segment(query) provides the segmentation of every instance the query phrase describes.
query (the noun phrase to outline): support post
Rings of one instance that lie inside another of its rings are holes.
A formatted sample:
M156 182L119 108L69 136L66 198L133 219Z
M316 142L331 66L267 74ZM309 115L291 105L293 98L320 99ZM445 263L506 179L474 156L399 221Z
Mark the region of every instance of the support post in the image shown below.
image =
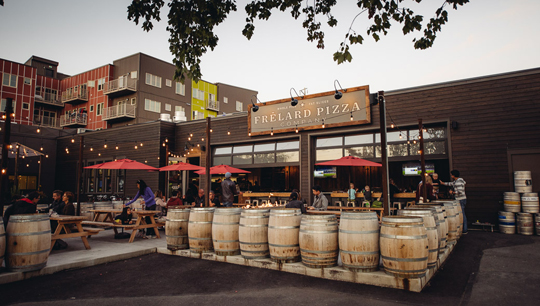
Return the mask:
M80 198L81 186L81 180L83 168L83 158L84 140L84 136L80 135L79 152L79 159L78 163L77 180L77 204L78 202L76 213L77 216L80 216L81 204Z
M422 119L418 119L419 125L419 142L421 162L421 174L423 190L423 201L426 202L428 201L427 194L426 179L425 158L424 149L424 145L423 128Z
M40 191L42 190L41 185L41 177L42 169L43 155L39 155L38 175L38 180L37 184L38 188L38 191Z
M389 215L389 205L390 201L389 186L388 160L387 147L387 137L386 114L386 109L384 95L384 91L378 91L378 98L380 118L380 127L381 149L382 176L382 187L383 191L382 193L383 201L384 215Z
M9 158L8 147L11 143L10 139L11 129L11 117L13 113L12 98L6 98L6 105L4 111L6 117L4 123L2 152L1 169L0 192L0 215L4 216L3 215L4 210L4 206L11 198L11 192L9 186L8 164Z
M164 193L167 200L169 197L169 191L168 193L169 187L169 171L165 171L165 182ZM168 166L169 164L169 153L170 155L169 148L168 139L167 137L164 143L165 143L165 166Z
M211 121L211 117L207 117L206 119L207 123L206 128L206 150L205 148L206 153L205 157L206 157L205 167L206 172L205 181L206 179L205 198L205 207L209 207L210 206L209 193L211 186L211 177L210 170L211 158L210 137Z

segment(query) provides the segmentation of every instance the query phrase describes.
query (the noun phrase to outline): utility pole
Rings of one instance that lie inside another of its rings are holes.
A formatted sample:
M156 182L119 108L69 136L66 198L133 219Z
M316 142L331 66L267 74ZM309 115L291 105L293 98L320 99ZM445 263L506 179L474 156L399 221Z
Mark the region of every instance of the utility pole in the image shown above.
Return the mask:
M210 139L211 121L211 117L207 117L206 119L207 123L206 128L206 147L205 149L206 153L205 158L206 156L205 162L206 174L205 178L206 182L205 195L205 207L210 207L209 193L211 186L211 177L210 170L211 158Z
M12 98L6 98L6 104L4 112L5 114L4 122L3 139L2 152L1 169L0 192L0 215L3 215L4 206L11 198L11 194L9 188L8 162L9 161L8 148L11 144L10 138L11 128L11 122L13 111Z
M81 203L80 199L81 185L81 180L83 168L83 158L84 140L84 136L80 135L79 152L79 159L78 163L77 180L77 204L78 202L77 208L76 215L80 217Z
M382 192L383 201L384 215L389 215L389 205L390 201L389 186L388 160L387 147L387 137L386 114L386 109L384 95L384 91L379 91L377 97L379 105L380 121L380 131L382 167L382 176L383 174L382 187L383 191Z
M426 202L428 201L427 197L426 176L425 162L424 145L423 128L422 119L418 119L419 125L419 141L421 162L421 174L423 190L423 201Z

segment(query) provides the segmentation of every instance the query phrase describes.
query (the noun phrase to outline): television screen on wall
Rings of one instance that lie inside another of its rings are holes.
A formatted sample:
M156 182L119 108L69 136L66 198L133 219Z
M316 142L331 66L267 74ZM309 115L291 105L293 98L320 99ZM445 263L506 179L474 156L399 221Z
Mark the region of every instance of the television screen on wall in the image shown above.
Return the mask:
M421 173L421 164L419 163L404 163L402 166L402 172L404 176L419 176ZM425 166L427 174L431 174L435 173L435 167L433 163L426 163Z
M337 176L337 168L335 167L317 167L314 171L314 178L336 178Z

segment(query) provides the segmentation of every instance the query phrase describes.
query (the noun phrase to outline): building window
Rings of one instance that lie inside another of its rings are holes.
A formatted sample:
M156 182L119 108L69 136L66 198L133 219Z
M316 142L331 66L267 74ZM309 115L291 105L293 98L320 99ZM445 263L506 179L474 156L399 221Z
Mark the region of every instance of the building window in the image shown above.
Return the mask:
M146 73L146 84L149 85L154 86L160 88L161 88L161 80L162 78L158 76L153 75L149 73Z
M27 77L25 77L24 80L24 84L27 85L31 85L31 79Z
M171 104L167 104L166 102L165 107L165 111L171 111L172 107L171 109Z
M228 103L228 98L227 97L223 97L223 103Z
M243 111L243 103L239 101L236 101L236 111L240 111L239 112Z
M180 95L185 96L185 84L183 84L180 82L176 82L176 87L175 92Z
M41 86L36 86L35 91L35 95L40 95L41 97Z
M204 114L203 112L193 111L193 115L192 120L204 119Z
M185 113L185 108L182 106L175 106L175 112L180 111Z
M25 102L23 102L22 105L22 109L25 110L29 110L29 103Z
M87 86L90 88L96 87L95 86L95 80L90 80L87 82Z
M93 112L94 110L94 105L90 105L90 110L88 111Z
M5 112L6 102L7 104L6 99L1 99L0 107L0 111L3 112ZM16 109L16 101L13 100L12 102L13 108L14 113Z
M103 112L103 109L104 103L101 103L97 104L96 114L97 116L101 116Z
M131 98L131 105L136 105L136 98Z
M130 74L131 79L137 79L137 71L132 71Z
M101 91L103 88L105 82L105 78L100 78L102 79L98 79L98 91Z
M3 73L3 85L13 87L17 87L17 76L13 74Z
M155 100L145 99L145 110L153 112L160 113L161 111L161 102L153 101Z
M166 86L168 87L172 87L172 81L168 79L166 79Z
M201 100L204 100L205 92L201 90L194 88L193 91L193 98Z

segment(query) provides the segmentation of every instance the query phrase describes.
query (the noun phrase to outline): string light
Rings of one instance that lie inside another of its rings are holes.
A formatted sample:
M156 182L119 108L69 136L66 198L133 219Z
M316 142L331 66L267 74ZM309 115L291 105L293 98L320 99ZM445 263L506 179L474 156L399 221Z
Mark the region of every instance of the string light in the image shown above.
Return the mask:
M141 148L143 145L142 141L140 144Z
M47 158L50 156L47 154L44 156Z
M107 146L107 142L105 139L104 147L106 150Z
M25 165L28 167L29 167L29 164Z
M201 138L201 141L204 141L204 138Z
M136 144L135 143L134 149L138 149L138 145Z
M213 131L213 129L210 129L210 133L214 132Z
M417 143L416 140L413 140L413 144L416 144Z
M193 134L190 133L190 137L193 137Z
M71 142L74 143L75 141L75 140L72 136Z
M296 126L295 132L298 133L299 131L297 125Z
M409 141L408 139L407 144L410 144L410 140Z
M37 161L39 165L41 162L40 160Z
M393 122L392 121L391 125L392 130L395 126Z
M418 139L421 139L423 137L420 135L419 134Z
M145 160L145 163L147 163L147 160Z
M188 137L188 140L191 141L191 137Z
M119 148L119 147L117 143L116 142L115 149L118 150Z
M350 122L351 121L353 121L353 115L351 110Z
M325 126L325 121L326 120L322 119L322 127L324 130Z
M163 142L162 145L164 148L166 146L165 142Z
M251 132L248 132L248 136L251 136Z
M168 143L168 137L166 137L165 140L166 143Z
M228 129L227 134L227 135L231 135L230 131Z
M40 128L37 128L36 132L39 133L41 132Z
M43 151L44 149L42 145L40 148L40 151Z
M401 133L400 131L399 138L402 139L403 138Z
M5 174L6 173L6 169L2 169L2 174Z
M98 153L98 156L101 156L101 153Z
M271 134L269 135L273 136L274 135L273 128L272 126L271 130Z
M197 147L200 147L200 144L197 144Z
M90 151L93 151L93 147L90 147Z

